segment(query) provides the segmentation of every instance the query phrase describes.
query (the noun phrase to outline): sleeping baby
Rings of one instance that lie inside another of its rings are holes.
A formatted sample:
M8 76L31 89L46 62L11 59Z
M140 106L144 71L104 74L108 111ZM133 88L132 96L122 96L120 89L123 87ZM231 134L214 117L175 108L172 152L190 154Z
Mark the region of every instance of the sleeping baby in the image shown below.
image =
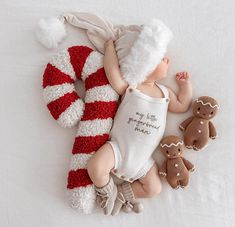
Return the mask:
M176 73L176 83L178 84L179 90L177 96L170 88L163 86L158 82L166 76L170 61L166 56L162 60L156 64L155 70L150 73L143 82L136 85L129 85L124 79L120 70L114 42L110 40L105 43L104 68L110 84L113 88L121 97L121 102L113 122L113 126L110 133L110 138L92 157L88 163L88 172L91 179L94 184L99 203L105 214L110 214L114 215L118 214L121 208L129 206L136 212L140 212L142 208L141 204L136 201L137 198L149 198L155 196L161 192L161 182L158 173L158 168L156 163L152 156L155 150L163 136L165 129L167 113L168 111L176 113L186 112L191 104L192 94L192 86L187 72ZM124 183L116 185L111 177L111 173L122 179Z

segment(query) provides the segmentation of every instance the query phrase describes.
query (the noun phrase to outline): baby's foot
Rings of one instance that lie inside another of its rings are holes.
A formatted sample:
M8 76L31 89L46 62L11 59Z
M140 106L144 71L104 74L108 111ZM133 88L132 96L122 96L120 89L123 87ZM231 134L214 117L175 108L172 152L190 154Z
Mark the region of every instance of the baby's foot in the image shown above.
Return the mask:
M138 213L142 212L143 208L143 205L140 203L136 201L132 188L130 183L126 182L122 183L124 184L118 186L118 193L114 206L112 213L112 215L116 215L119 213L122 208L124 212L128 213L132 211L136 212L134 213Z
M112 178L110 178L110 180L108 183L108 184L101 188L97 187L95 187L97 196L97 201L100 206L104 211L104 214L109 215L110 215L113 209L114 205L117 195L117 187L114 183Z

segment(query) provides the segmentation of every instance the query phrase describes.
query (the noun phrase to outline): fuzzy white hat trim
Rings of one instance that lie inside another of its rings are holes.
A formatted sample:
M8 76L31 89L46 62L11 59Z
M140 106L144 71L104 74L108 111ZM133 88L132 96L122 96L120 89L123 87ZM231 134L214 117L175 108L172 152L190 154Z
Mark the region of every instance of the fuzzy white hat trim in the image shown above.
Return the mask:
M149 24L144 25L142 30L139 35L137 39L134 43L129 53L122 62L121 69L124 78L129 84L134 85L138 84L144 81L149 74L152 73L159 63L160 63L166 52L168 43L169 43L173 36L172 32L170 30L164 23L157 19L153 19Z

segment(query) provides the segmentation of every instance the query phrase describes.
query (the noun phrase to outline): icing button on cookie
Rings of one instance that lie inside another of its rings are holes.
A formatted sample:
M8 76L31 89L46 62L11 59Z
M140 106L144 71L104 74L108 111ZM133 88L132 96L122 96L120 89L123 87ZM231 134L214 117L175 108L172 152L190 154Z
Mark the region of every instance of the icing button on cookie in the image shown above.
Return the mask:
M180 176L180 173L177 173L176 176Z
M200 124L203 124L203 121L200 121Z
M201 133L201 130L198 130L198 133Z
M178 166L177 162L174 166L177 168Z

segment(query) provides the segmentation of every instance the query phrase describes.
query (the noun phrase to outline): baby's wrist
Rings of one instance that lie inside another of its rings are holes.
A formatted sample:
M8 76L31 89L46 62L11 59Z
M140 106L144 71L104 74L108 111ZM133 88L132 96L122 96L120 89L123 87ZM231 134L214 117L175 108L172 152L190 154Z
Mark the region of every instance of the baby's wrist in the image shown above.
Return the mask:
M191 81L189 79L186 81L181 81L178 83L179 87L191 86Z

